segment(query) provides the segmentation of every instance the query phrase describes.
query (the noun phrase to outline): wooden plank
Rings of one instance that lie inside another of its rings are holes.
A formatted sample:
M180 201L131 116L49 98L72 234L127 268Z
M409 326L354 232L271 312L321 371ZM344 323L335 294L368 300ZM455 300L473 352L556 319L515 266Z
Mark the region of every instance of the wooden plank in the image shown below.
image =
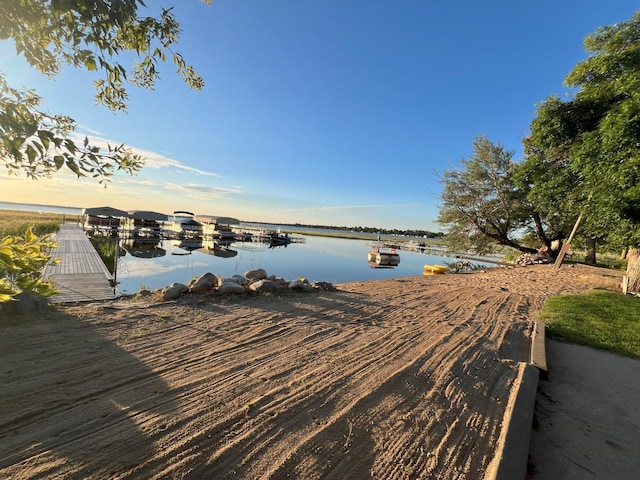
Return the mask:
M574 226L566 243L570 246L576 233L582 219L582 214L580 214ZM563 260L566 253L570 247L569 246L566 250L562 249L557 257L555 262L553 268L558 269L560 268Z
M103 274L74 274L59 274L54 277L54 281L60 293L50 298L51 303L83 302L88 301L105 300L114 298L114 290L106 279Z
M53 279L60 293L50 298L50 303L79 302L112 299L115 293L111 283L112 277L99 255L80 226L76 224L64 224L54 237L54 241L59 246L52 252L53 258L59 258L60 262L56 265L46 265L44 272L44 279Z

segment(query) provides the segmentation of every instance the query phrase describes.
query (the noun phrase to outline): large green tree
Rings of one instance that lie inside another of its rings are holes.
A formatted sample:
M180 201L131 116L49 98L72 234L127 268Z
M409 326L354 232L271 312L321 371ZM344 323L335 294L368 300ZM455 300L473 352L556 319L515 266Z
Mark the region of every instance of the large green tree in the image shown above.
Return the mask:
M159 78L159 63L171 58L179 74L191 88L200 89L204 82L174 48L179 38L180 25L169 9L163 9L159 16L140 16L138 12L146 6L142 0L11 0L0 2L0 40L14 42L17 55L22 55L30 65L45 75L54 77L65 64L96 72L95 88L97 102L114 111L126 110L128 97L127 88L131 86L152 89ZM89 143L87 138L82 142L74 142L75 122L64 114L54 114L40 110L42 100L34 90L22 90L10 86L0 71L0 158L10 174L21 172L34 179L49 176L66 166L79 176L92 176L102 183L107 182L114 171L120 169L133 174L143 166L144 160L121 144L102 149ZM130 66L123 63L122 58L134 59Z
M529 192L527 183L520 180L517 174L519 166L513 159L514 152L505 149L502 145L492 142L485 136L480 136L473 140L473 153L470 158L461 160L462 168L455 168L445 171L441 179L443 190L441 197L442 203L439 211L438 222L447 229L446 240L451 248L472 250L478 253L488 253L498 244L514 248L522 252L536 253L536 246L545 246L551 249L553 241L562 237L563 231L559 222L549 223L532 205L526 196ZM535 244L527 244L522 238L535 237Z
M13 42L17 55L22 55L30 65L45 75L54 77L65 64L95 72L96 102L113 111L126 111L128 98L127 88L133 86L152 90L159 77L159 63L171 57L178 73L190 87L200 90L204 82L174 49L179 37L180 25L169 9L163 9L158 17L138 15L146 4L141 0L4 0L0 4L0 41ZM105 149L92 145L86 136L82 142L75 142L76 122L65 114L45 112L41 108L42 100L34 90L21 90L10 85L0 70L0 161L11 175L22 173L33 179L51 176L64 167L80 176L90 176L105 184L117 169L133 174L143 167L144 159L123 145L110 145ZM0 241L0 302L7 301L23 291L47 296L54 292L53 286L41 281L41 269L49 259L48 252L53 245L47 238L37 239L29 230L24 237L9 237ZM135 60L128 66L122 62L122 58Z
M531 125L531 133L525 142L528 172L544 172L532 177L530 198L535 204L557 205L556 209L584 215L583 232L613 246L630 246L629 269L632 290L640 289L640 259L637 249L640 245L640 11L626 22L600 28L584 40L585 49L590 53L588 58L578 63L565 79L566 85L576 90L573 97L565 101L551 96L539 106L536 117Z

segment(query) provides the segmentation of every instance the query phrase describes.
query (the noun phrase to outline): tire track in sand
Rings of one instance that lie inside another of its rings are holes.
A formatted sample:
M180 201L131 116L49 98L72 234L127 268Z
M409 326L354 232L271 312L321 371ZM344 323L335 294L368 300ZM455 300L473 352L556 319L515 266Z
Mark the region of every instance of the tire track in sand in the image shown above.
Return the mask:
M481 478L491 456L518 366L528 355L532 317L550 294L579 292L592 288L615 288L620 276L585 267L564 268L559 271L538 267L459 275L416 277L341 285L339 293L289 294L277 297L184 298L176 303L141 307L130 299L114 303L118 309L104 310L101 305L66 306L37 319L3 322L0 326L0 476L11 478L346 478Z

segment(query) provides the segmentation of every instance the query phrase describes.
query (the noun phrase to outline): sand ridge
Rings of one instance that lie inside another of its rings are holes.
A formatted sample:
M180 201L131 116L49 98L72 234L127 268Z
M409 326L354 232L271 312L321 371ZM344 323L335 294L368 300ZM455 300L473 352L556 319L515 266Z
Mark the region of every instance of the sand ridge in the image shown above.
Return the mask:
M227 297L185 296L175 302L154 304L132 298L80 306L63 306L30 318L2 318L0 329L0 478L295 478L302 479L425 478L482 479L492 456L520 363L528 361L533 318L549 295L619 288L621 273L587 266L564 267L557 271L546 265L472 273L403 278L338 285L339 292Z

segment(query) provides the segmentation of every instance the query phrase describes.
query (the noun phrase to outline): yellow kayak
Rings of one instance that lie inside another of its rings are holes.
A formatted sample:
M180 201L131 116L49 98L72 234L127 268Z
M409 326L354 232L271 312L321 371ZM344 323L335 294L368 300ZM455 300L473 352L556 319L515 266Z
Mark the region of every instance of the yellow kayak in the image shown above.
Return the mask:
M424 269L423 273L426 275L435 274L443 274L450 270L449 269L449 268L445 266L437 265L424 265Z

